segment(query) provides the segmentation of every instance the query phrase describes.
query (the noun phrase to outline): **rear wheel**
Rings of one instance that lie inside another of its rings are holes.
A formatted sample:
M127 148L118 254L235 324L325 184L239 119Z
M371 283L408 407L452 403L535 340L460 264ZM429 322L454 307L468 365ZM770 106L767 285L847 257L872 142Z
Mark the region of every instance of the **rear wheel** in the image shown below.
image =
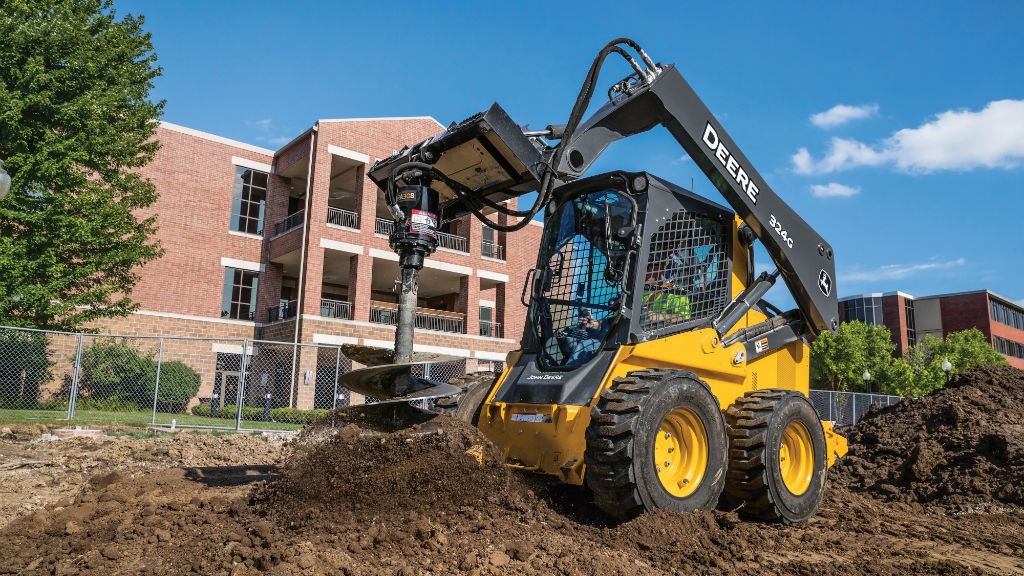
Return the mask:
M739 399L726 411L730 443L730 459L726 485L726 504L731 508L739 508L740 514L751 518L792 524L804 522L816 512L823 498L827 464L826 442L819 417L807 398L795 391L767 390L748 393Z
M594 494L595 503L610 516L624 520L656 508L684 511L714 508L722 491L727 463L727 444L725 422L717 401L707 386L692 373L665 369L650 369L632 372L627 377L615 379L611 387L604 391L591 414L591 422L586 432L585 479Z

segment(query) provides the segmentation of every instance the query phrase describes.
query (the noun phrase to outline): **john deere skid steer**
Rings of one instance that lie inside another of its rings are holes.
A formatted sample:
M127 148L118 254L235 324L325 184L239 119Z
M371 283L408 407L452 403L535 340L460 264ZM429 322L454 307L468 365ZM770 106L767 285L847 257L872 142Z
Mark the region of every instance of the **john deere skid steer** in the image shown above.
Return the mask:
M529 272L521 297L528 313L520 350L510 353L503 373L491 384L462 392L460 411L503 451L507 465L591 487L597 505L615 518L628 518L650 509L693 510L724 505L752 518L797 523L812 517L822 498L828 466L846 451L846 443L808 402L808 349L805 337L838 327L831 246L776 195L674 67L654 63L635 42L623 38L609 43L596 57L567 123L529 132L513 122L498 104L374 165L369 174L384 191L397 221L390 243L402 257L403 287L415 291L416 272L435 247L437 222L471 213L498 230L514 232L543 211L544 228L536 267ZM587 170L610 143L660 125L669 131L729 204L719 205L647 172L613 172L584 177ZM450 394L456 390L416 378L392 364L371 375L352 374L347 384L380 397L400 400ZM604 60L612 53L623 57L634 72L607 90L608 101L584 122ZM762 299L780 276L791 292L798 308L783 312ZM759 240L777 268L754 277L754 243ZM538 192L532 208L513 211L502 201L529 192ZM511 225L501 225L492 216L500 212L514 217Z

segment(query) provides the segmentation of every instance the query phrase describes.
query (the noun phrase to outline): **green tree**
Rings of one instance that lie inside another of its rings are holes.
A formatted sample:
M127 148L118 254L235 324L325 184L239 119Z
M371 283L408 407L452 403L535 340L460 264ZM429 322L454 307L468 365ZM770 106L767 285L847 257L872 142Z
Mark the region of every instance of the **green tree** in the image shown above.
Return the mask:
M0 204L0 324L74 330L98 318L126 315L138 306L129 299L139 266L162 255L152 236L156 228L155 216L140 219L135 214L156 201L155 186L137 172L152 159L159 145L153 138L163 102L151 103L148 94L160 72L148 33L142 31L143 18L129 15L119 19L109 0L5 0L0 3L0 155L12 179L12 190Z
M894 383L892 392L899 395L919 397L941 388L945 385L947 379L977 366L1007 364L1006 360L994 350L983 333L976 328L948 334L944 340L929 335L906 352L901 360L906 366L910 377ZM952 368L948 376L942 368L942 363L948 360Z
M0 328L0 407L35 408L39 400L41 387L52 379L51 368L53 364L49 358L47 337L45 333L29 332Z
M866 369L872 376L871 382L873 390L879 390L886 385L890 375L890 368L893 362L892 355L895 347L888 329L883 326L869 325L859 320L842 323L836 333L825 332L816 339L811 347L810 374L812 382L818 387L841 391L865 391L865 383L862 375Z

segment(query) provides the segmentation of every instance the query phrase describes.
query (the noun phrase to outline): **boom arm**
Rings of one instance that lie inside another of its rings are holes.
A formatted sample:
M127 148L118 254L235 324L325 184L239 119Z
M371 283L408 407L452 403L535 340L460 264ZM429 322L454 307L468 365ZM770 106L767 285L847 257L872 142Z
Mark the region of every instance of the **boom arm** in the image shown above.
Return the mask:
M612 142L664 125L766 248L797 302L805 329L816 334L838 328L838 308L833 279L835 275L832 247L773 191L673 65L655 65L634 41L622 38L609 43L597 56L567 124L525 134L496 103L487 111L450 126L445 132L375 163L368 175L386 192L398 181L428 185L441 192L442 212L449 218L471 212L494 228L509 231L523 227L550 199L550 191L559 183L579 178ZM578 124L588 104L604 57L613 52L624 56L636 72L609 90L610 101L583 124ZM509 211L499 204L503 199L539 189L539 197L531 210ZM523 220L507 227L487 219L484 211L498 211ZM619 45L632 46L641 56L643 67L625 53ZM539 136L562 140L555 148L544 145Z
M834 266L832 247L772 190L674 66L668 65L657 68L649 78L632 85L622 82L623 92L599 110L562 145L566 148L555 170L561 180L571 180L582 175L611 142L646 131L661 123L669 131L763 244L789 287L810 329L815 333L836 329L838 322L838 304L833 286Z

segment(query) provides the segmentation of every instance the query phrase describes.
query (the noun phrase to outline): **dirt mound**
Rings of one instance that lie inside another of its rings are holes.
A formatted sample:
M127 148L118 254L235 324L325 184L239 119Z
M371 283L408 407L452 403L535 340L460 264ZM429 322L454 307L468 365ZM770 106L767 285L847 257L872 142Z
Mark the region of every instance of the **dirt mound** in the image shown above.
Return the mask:
M445 417L438 417L428 423L392 433L371 432L350 424L318 444L301 446L282 469L280 480L253 494L252 505L266 515L300 523L329 521L340 522L413 513L440 514L456 512L464 507L507 500L512 493L521 493L518 481L502 462L501 453L474 428L458 420Z
M850 451L833 472L834 483L852 490L869 492L889 500L956 506L1003 504L1024 505L1024 371L1005 366L976 368L961 375L944 388L920 399L906 401L894 406L869 412L848 435Z
M0 574L149 574L288 575L311 574L381 575L502 574L579 574L636 576L652 574L971 574L1024 574L1023 512L1016 508L955 515L931 513L918 503L887 502L843 489L830 489L819 514L804 526L790 527L740 521L734 513L716 512L681 514L659 511L619 525L608 523L594 507L586 490L520 474L500 465L500 456L476 431L458 421L439 418L416 429L390 433L371 432L351 425L336 432L323 430L307 433L282 456L267 450L265 460L223 465L233 460L229 445L207 445L214 440L183 436L177 440L198 448L157 443L150 447L182 449L179 462L209 451L224 451L207 466L159 467L150 461L110 468L89 465L94 472L69 497L18 519L0 531ZM151 450L122 447L125 457L150 457ZM251 457L248 439L237 446L245 460ZM420 434L431 427L440 433Z

